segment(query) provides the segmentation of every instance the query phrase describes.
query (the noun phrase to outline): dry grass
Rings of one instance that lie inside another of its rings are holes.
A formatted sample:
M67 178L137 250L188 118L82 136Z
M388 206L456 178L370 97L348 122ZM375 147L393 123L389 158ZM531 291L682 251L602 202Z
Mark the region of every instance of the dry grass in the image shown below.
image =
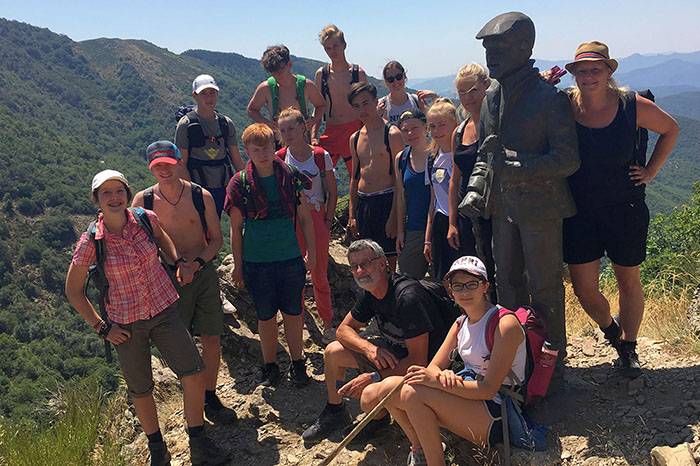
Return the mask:
M665 341L674 349L686 353L700 355L700 340L686 325L686 311L690 306L694 289L665 288L657 283L665 283L661 280L644 286L645 298L645 308L643 320L639 336ZM574 294L571 284L567 279L565 283L565 297L567 333L571 335L590 335L599 328L591 318L585 313ZM610 280L601 280L602 291L610 303L612 314L619 313L618 301L619 295L614 279Z

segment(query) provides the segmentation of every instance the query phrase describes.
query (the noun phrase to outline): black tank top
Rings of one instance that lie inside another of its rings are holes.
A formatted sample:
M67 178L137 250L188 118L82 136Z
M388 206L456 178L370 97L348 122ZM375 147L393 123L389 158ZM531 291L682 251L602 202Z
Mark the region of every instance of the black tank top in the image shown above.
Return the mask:
M462 141L464 130L469 119L467 119L459 125L456 134L456 139L458 143L453 152L454 162L458 167L462 173L459 190L459 200L461 201L466 194L468 182L476 160L478 141L468 145L464 145Z
M590 128L576 123L581 165L579 170L569 178L571 190L579 211L588 211L598 207L630 202L637 202L644 199L644 185L636 187L629 176L629 167L633 164L635 141L636 115L636 102L633 94L631 98L620 99L618 111L613 121L605 128ZM634 111L630 108L626 109L626 105L634 105ZM634 117L634 125L627 121Z

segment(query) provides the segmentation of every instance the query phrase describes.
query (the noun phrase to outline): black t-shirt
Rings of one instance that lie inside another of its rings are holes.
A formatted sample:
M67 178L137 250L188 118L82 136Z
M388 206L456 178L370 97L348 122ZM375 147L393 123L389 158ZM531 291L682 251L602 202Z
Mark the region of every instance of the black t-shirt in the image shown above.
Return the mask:
M352 317L358 321L365 323L369 321L372 317L376 317L379 330L389 346L389 351L401 360L408 355L405 340L416 337L427 332L432 334L437 332L442 334L438 338L441 344L445 332L441 320L436 318L439 314L439 310L429 294L417 280L391 272L389 278L389 285L386 295L381 299L377 299L370 293L364 290L351 312ZM400 295L396 296L396 285L405 280L409 280L413 283L403 286ZM434 351L434 338L430 338L431 342L428 362Z

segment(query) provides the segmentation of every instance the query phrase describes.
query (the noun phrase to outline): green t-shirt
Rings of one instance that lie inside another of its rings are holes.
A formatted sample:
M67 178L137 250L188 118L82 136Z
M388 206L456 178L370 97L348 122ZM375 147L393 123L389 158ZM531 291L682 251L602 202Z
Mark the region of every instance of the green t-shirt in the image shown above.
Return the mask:
M301 255L301 253L295 231L294 219L288 217L284 211L280 199L279 189L276 182L276 175L257 179L261 187L265 190L268 202L267 215L263 218L255 218L247 217L245 221L245 229L243 235L243 259L247 262L274 262L292 259Z

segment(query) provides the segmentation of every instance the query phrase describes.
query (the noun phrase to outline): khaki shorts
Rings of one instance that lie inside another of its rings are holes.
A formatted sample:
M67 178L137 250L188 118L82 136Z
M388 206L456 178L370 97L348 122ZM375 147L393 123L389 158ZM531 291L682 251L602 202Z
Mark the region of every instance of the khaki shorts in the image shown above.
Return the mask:
M221 306L219 280L213 263L209 260L205 266L196 272L192 282L186 285L176 287L180 297L176 304L179 315L192 335L221 335L223 331L223 312Z
M150 342L153 341L170 369L180 378L196 374L204 370L205 366L191 336L178 315L174 304L148 320L141 320L128 324L115 324L131 333L131 337L123 343L115 346L121 368L127 387L127 391L132 398L142 398L147 397L151 394L154 384L152 376Z
M347 349L352 355L357 363L360 373L370 373L379 370L373 362L362 353L357 352ZM377 347L385 349L392 353L398 360L405 358L406 354L399 355L392 351L386 340L381 335L369 337L368 341Z

